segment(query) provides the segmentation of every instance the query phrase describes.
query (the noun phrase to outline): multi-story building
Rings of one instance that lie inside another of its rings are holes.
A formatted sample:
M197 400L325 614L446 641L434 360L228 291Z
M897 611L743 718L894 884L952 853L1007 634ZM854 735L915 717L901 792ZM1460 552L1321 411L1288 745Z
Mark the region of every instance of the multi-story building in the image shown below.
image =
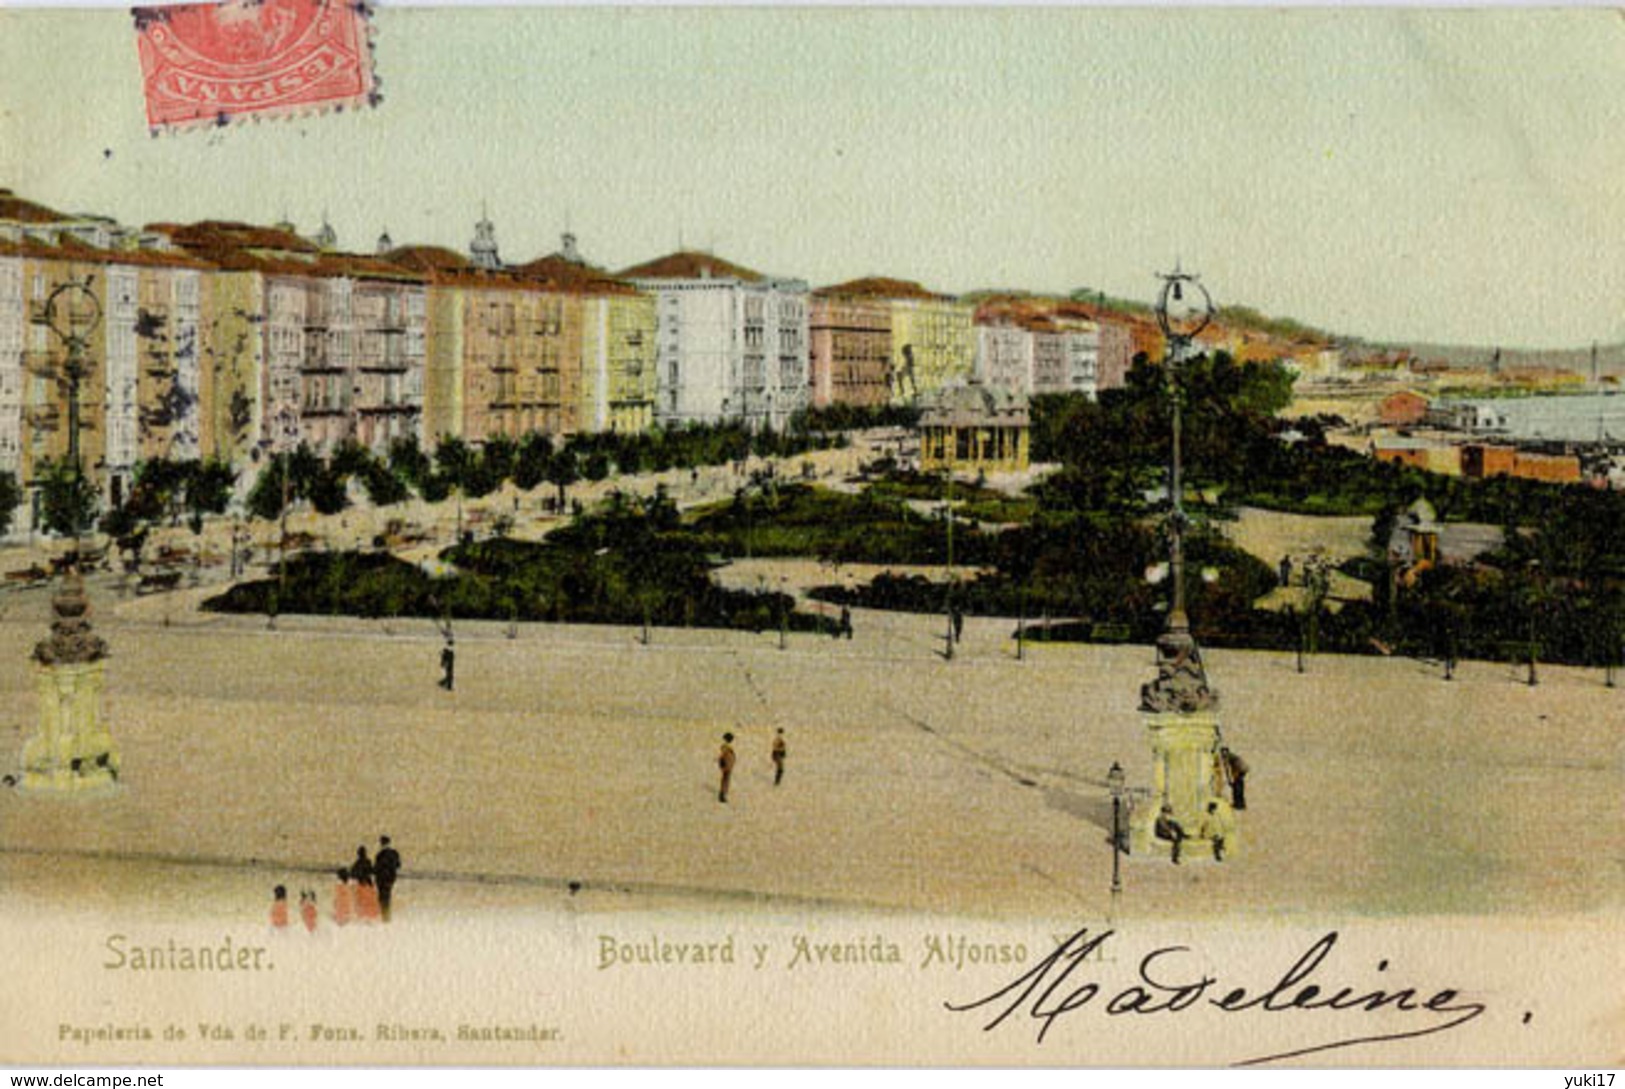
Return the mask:
M432 247L407 247L390 252L390 262L419 271L429 281L428 380L425 397L426 429L431 442L453 436L476 444L498 435L516 439L532 431L558 436L582 430L584 365L590 317L580 295L513 268L481 266L449 250Z
M382 455L397 438L421 437L428 301L423 276L394 262L331 252L289 230L211 221L188 226L158 225L150 228L214 266L213 283L222 301L208 321L207 360L198 384L209 391L208 428L200 443L206 452L283 451L304 443L323 454L350 440Z
M915 284L906 284L913 291L891 295L892 353L894 400L913 402L921 395L968 380L974 372L976 343L974 324L975 307L949 296L934 294Z
M22 418L25 380L24 353L28 331L23 291L24 277L22 256L0 250L0 473L10 473L15 479L20 473L23 441Z
M1030 394L1033 386L1034 348L1033 337L1026 324L1030 319L1015 319L1005 315L991 320L977 322L975 329L977 338L975 375L978 382L992 389Z
M577 252L575 236L564 234L560 251L519 267L521 273L575 299L581 310L580 403L577 418L581 430L638 433L653 426L657 391L657 299L587 263Z
M680 252L625 270L617 275L657 297L657 401L654 419L663 425L739 420L754 428L781 428L808 403L808 287L804 281L767 276L708 254Z
M809 313L809 363L810 405L818 409L835 405L874 406L889 404L893 393L891 361L892 349L891 306L887 298L868 289L876 282L871 280L820 288L812 292Z
M76 438L80 468L96 482L104 504L121 504L140 462L160 458L192 460L199 456L202 334L209 308L210 267L206 261L172 251L159 235L133 231L100 217L69 217L0 191L0 471L11 471L34 495L18 522L25 531L38 523L37 491L41 467L68 457ZM82 333L77 384L69 380L67 344L60 334L70 325ZM69 434L77 407L77 436Z
M1132 365L1134 350L1134 341L1130 325L1102 315L1099 325L1099 342L1096 387L1097 391L1123 388Z
M989 300L976 310L976 373L980 380L993 387L1029 395L1044 393L1081 393L1093 397L1098 387L1102 338L1101 327L1086 308L1068 301L1033 297L1008 297Z

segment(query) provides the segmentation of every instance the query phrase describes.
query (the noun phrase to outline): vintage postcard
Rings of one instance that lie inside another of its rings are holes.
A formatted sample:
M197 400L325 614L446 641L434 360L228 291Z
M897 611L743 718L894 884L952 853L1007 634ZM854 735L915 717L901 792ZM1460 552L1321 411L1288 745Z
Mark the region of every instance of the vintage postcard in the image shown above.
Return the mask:
M1625 20L1606 10L518 7L400 8L348 0L235 0L222 4L0 11L0 961L0 1063L10 1068L284 1066L1618 1067L1625 1059L1625 219Z

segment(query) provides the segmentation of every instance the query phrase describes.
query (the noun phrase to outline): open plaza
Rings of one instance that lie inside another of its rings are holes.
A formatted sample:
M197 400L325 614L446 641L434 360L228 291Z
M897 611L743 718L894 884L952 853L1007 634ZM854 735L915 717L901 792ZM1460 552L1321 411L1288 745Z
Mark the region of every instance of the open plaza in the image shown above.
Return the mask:
M598 908L680 903L701 913L746 903L1011 917L1108 914L1111 868L1108 767L1121 761L1131 788L1151 785L1138 687L1154 673L1150 647L1029 644L1019 660L1011 621L971 617L955 658L943 659L941 617L857 611L853 640L711 631L656 629L646 646L635 629L459 622L456 691L437 688L440 635L431 621L293 617L224 617L194 610L207 589L120 600L106 576L90 585L97 631L110 643L104 711L122 755L122 777L109 796L66 799L0 792L0 863L8 912L31 898L79 910L259 921L272 883L315 884L387 832L408 859L399 898L404 919L489 898L546 909L577 890ZM1543 667L1537 687L1507 664L1464 662L1448 682L1433 662L1313 655L1300 675L1291 654L1208 652L1225 738L1253 767L1239 853L1222 863L1128 857L1119 911L1142 917L1614 914L1625 900L1618 830L1621 695L1595 671ZM49 589L11 591L0 627L0 735L10 763L35 725L30 649L46 630ZM739 760L728 805L718 804L716 755L723 732L734 732ZM774 787L768 747L781 727L790 747L784 784ZM785 563L786 579L818 581L817 565Z

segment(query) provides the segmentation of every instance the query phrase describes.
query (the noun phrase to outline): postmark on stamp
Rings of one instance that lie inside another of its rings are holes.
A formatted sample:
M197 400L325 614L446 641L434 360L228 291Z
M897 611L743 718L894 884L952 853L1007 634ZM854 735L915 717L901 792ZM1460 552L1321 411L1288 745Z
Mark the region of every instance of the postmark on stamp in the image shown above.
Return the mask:
M220 3L134 8L148 123L155 130L224 125L246 118L285 116L376 104L378 98L370 46L370 8L361 0L230 0Z

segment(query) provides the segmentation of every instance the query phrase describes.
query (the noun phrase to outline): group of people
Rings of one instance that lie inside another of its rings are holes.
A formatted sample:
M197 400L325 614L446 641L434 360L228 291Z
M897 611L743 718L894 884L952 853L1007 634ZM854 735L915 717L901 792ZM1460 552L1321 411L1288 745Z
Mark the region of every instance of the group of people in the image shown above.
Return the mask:
M1249 769L1245 759L1222 744L1214 754L1214 793L1222 793L1223 785L1228 785L1231 793L1231 811L1240 811L1246 808L1245 782ZM1198 838L1211 844L1215 861L1223 861L1232 834L1230 814L1220 812L1218 800L1209 800L1197 831ZM1164 801L1152 829L1155 837L1171 843L1172 863L1180 865L1183 843L1191 834L1176 818L1171 803Z
M720 803L727 803L733 772L737 762L737 755L733 747L734 733L726 732L723 737L718 757L718 766L720 770L720 785L718 799ZM773 784L777 786L783 781L787 751L784 728L777 728L770 750L770 757L774 770Z
M358 847L355 859L350 865L336 869L332 908L332 922L339 926L360 923L389 922L391 917L392 894L402 866L401 856L392 845L390 836L381 836L378 854L371 858L365 845ZM274 890L270 918L274 930L287 930L292 921L286 886L277 885ZM316 892L307 889L300 892L298 918L308 932L314 933L318 925L319 915Z

